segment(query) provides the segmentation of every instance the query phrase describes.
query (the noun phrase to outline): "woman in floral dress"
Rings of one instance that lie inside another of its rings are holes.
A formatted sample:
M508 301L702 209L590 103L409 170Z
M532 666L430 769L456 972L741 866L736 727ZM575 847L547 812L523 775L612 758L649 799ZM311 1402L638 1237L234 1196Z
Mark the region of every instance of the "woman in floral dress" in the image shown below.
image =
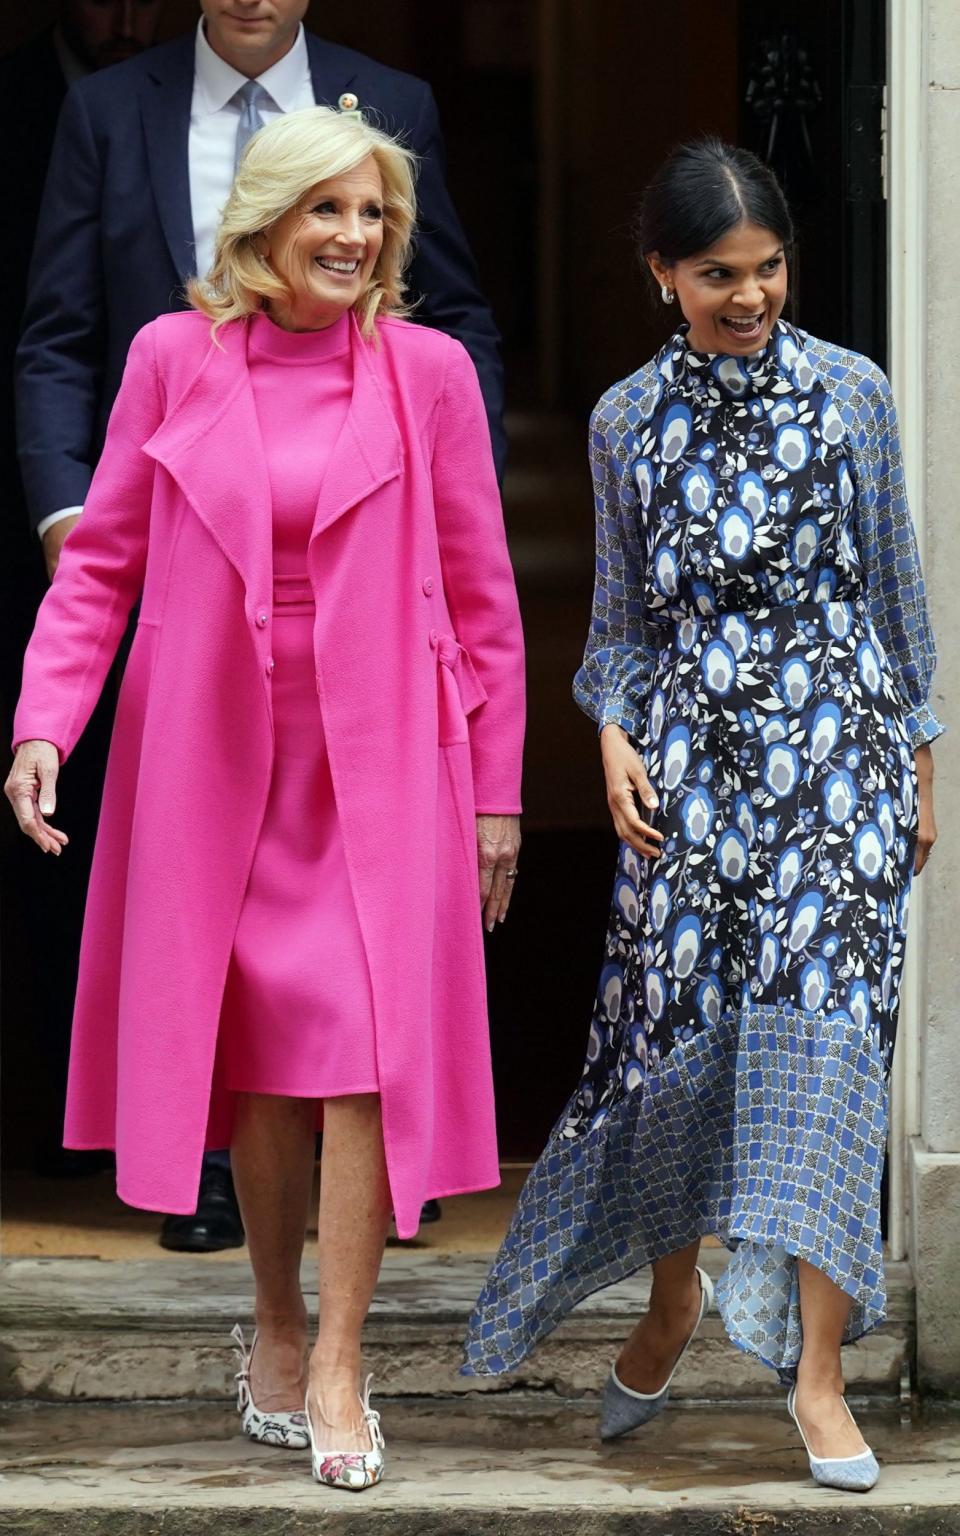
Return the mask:
M715 1294L730 1339L780 1372L818 1480L846 1487L870 1487L878 1470L844 1404L839 1347L873 1328L885 1314L879 1207L887 1105L910 886L935 840L930 742L942 730L928 702L935 655L903 480L894 403L884 374L867 358L806 334L780 319L787 291L788 210L772 173L751 155L708 139L676 150L646 191L638 242L667 304L678 300L685 322L649 363L605 393L592 416L590 446L598 519L593 622L574 697L598 725L609 803L621 844L605 951L582 1080L531 1175L470 1323L466 1372L510 1371L584 1296L652 1264L651 1307L624 1346L606 1387L601 1434L611 1439L662 1409L674 1367L713 1297L708 1277L695 1267L701 1237L715 1233L732 1252Z

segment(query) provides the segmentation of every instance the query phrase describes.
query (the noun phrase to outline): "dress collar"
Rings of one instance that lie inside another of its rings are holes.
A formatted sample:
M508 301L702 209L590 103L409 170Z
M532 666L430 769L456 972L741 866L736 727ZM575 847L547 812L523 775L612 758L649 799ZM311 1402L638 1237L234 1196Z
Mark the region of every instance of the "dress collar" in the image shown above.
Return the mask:
M795 388L803 387L800 371L803 355L802 337L794 328L781 319L777 321L765 347L758 352L741 357L730 354L702 352L690 347L688 339L689 327L683 324L662 349L659 365L660 371L668 382L679 382L683 379L714 389L723 396L733 399L742 399L771 389L779 378Z
M281 329L264 311L251 315L249 323L248 358L264 358L283 363L311 365L346 355L351 348L350 311L345 311L332 325L316 331L292 332Z
M221 111L247 82L247 77L232 67L215 52L207 40L202 17L196 33L195 64L195 82L201 108L210 114ZM269 95L279 111L288 112L296 109L300 102L303 83L311 75L304 27L301 22L294 44L284 56L256 79Z

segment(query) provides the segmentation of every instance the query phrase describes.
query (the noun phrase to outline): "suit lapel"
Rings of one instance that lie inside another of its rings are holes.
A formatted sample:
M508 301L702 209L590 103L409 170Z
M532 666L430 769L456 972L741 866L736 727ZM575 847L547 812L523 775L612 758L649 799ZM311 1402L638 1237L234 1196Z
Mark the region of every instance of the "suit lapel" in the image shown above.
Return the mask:
M327 47L321 39L307 31L306 37L311 77L316 104L337 108L340 96L352 85L356 71L348 67L345 71L338 70L334 61L335 51Z
M194 75L194 39L192 34L175 45L156 51L162 56L148 72L140 98L150 180L164 233L176 270L184 281L196 271L189 180L189 137Z
M209 348L197 374L145 447L145 451L166 468L243 581L251 610L272 602L272 495L247 362L247 326L239 324L226 326Z

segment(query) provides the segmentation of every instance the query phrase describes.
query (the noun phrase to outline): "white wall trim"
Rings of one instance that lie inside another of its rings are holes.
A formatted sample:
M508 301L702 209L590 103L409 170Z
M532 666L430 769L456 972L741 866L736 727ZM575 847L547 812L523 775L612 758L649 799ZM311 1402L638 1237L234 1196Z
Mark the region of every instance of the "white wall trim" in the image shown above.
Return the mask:
M901 438L909 497L922 558L925 528L927 116L927 70L928 0L887 0L887 105L886 174L888 205L888 345L890 378L900 414ZM917 883L912 894L905 969L890 1104L890 1181L889 1250L894 1260L908 1256L908 1184L906 1176L907 1143L919 1130L921 1040L924 1003L924 961L923 882Z

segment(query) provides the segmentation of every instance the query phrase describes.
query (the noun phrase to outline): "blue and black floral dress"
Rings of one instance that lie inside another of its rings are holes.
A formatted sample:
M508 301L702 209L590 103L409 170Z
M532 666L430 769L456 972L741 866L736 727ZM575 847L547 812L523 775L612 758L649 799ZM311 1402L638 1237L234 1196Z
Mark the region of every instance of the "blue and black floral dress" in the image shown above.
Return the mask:
M913 749L941 731L928 703L935 656L902 474L895 411L886 378L871 362L779 323L765 351L747 359L693 352L681 330L650 364L603 396L590 426L599 533L594 615L574 697L600 725L616 721L635 739L660 802L654 822L665 838L660 859L647 861L622 844L583 1078L529 1177L470 1324L466 1373L509 1371L582 1297L711 1232L734 1251L716 1294L731 1339L789 1377L801 1351L796 1258L805 1257L852 1297L848 1341L880 1322L885 1302L879 1216L889 1082L918 815Z

